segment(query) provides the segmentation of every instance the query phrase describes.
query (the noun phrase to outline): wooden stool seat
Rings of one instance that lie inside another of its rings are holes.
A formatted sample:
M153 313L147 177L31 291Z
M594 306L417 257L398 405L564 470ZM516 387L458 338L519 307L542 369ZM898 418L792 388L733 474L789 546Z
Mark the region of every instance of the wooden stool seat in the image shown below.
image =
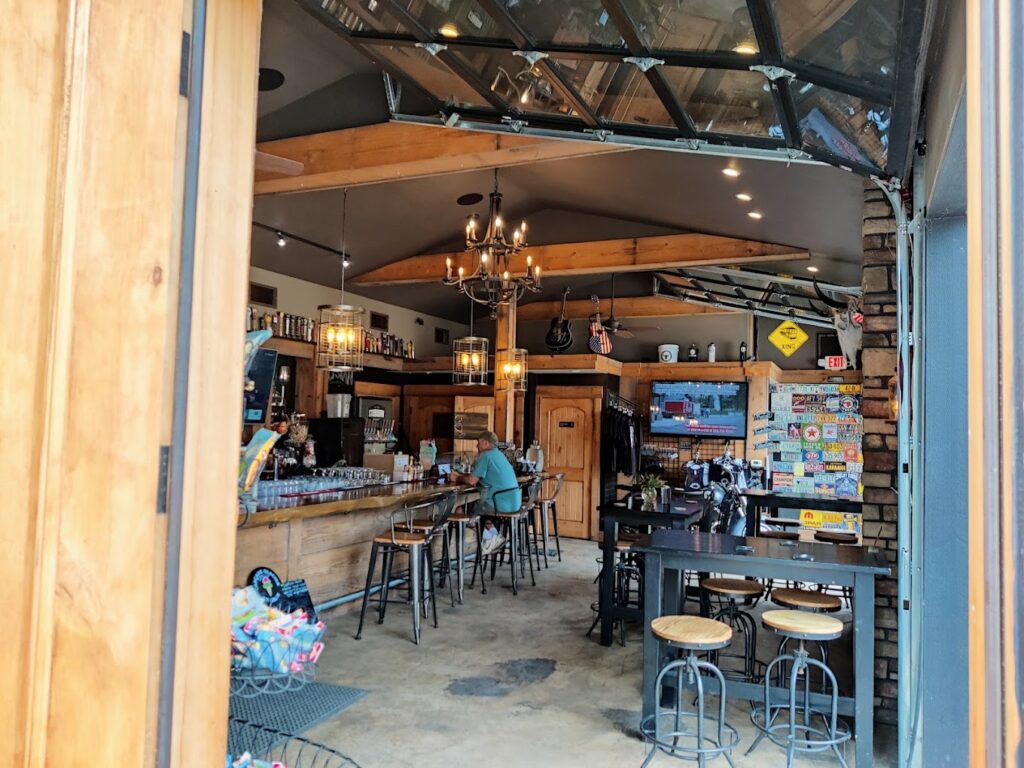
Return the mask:
M814 611L838 611L841 607L840 597L815 591L799 589L780 588L773 589L770 595L772 602L789 608L808 609Z
M828 543L841 544L858 544L858 538L857 533L823 530L817 530L814 534L815 540Z
M799 533L795 531L789 531L763 530L758 533L759 536L763 538L779 539L784 540L799 540Z
M479 519L479 515L475 514L461 513L455 513L448 517L450 522L458 523L461 522L473 522Z
M614 548L617 552L624 552L629 550L641 537L637 534L622 533L616 541ZM597 537L597 544L599 548L603 548L604 540L603 533L599 533Z
M402 531L396 529L393 536L389 533L381 534L373 538L374 543L389 545L407 546L426 543L427 537L424 532L416 531Z
M782 634L796 638L822 641L835 639L841 636L844 624L838 619L822 614L796 610L769 610L762 613L762 621L763 625Z
M395 530L422 532L426 533L432 530L435 524L433 520L414 520L411 524L403 523L400 524L396 523Z
M514 512L495 512L486 514L487 517L508 520L514 520L526 515L528 511L520 509Z
M746 597L760 597L765 589L757 582L740 579L718 578L708 578L701 581L701 587L711 593L720 595Z
M689 615L670 615L656 618L651 623L652 633L660 640L685 648L697 650L713 650L727 646L731 640L733 631L730 626L722 622L707 618Z

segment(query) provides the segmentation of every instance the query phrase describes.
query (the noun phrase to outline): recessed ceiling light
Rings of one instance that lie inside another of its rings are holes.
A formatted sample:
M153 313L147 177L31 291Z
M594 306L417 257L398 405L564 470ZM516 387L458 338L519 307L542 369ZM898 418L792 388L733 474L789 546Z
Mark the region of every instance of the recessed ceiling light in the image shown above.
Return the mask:
M475 205L483 200L483 195L479 193L467 193L458 197L456 201L459 206L470 206Z
M438 30L441 35L446 38L453 39L459 37L459 31L455 24L451 22L446 22Z
M285 76L278 70L270 68L260 68L258 76L258 89L261 93L275 90L281 87L285 81Z
M738 193L735 198L743 202L748 202L752 201L752 196L746 193L739 193Z
M806 271L813 273L817 273L819 270L819 268L815 266L808 266Z
M758 49L754 43L748 41L744 41L733 47L732 51L738 54L745 55L755 55L758 53Z
M728 177L735 178L740 175L740 171L732 167L727 167L722 169L722 173Z
M751 211L747 213L748 217L753 218L751 219L759 220L763 218L763 214L758 211Z

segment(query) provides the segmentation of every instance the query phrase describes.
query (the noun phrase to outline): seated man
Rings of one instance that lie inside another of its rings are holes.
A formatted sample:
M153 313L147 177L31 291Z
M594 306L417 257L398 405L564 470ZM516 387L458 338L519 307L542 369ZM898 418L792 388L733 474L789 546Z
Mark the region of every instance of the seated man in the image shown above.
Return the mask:
M481 487L481 495L477 508L483 516L497 512L517 512L522 503L522 495L514 469L502 452L497 449L498 438L494 432L486 432L477 439L478 455L471 474L451 472L452 481ZM493 525L493 521L487 520L482 533L482 554L489 554L498 550L504 542L504 538L499 535ZM513 490L515 492L499 492Z

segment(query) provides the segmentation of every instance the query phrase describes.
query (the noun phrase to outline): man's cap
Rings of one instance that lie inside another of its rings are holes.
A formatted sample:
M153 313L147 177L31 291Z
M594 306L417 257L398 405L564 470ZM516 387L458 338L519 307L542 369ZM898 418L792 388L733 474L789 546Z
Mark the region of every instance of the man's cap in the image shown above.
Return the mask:
M479 439L485 440L491 443L496 446L499 442L498 436L495 432L491 431L487 431L480 434Z

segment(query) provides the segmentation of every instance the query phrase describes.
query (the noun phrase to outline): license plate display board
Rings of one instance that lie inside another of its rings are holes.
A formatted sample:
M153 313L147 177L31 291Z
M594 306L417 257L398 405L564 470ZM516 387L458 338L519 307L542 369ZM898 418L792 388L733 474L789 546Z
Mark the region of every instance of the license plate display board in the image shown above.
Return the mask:
M862 493L861 476L863 465L862 451L863 419L860 413L861 389L860 384L774 384L770 391L770 412L765 414L770 458L772 490L832 497L860 498Z

